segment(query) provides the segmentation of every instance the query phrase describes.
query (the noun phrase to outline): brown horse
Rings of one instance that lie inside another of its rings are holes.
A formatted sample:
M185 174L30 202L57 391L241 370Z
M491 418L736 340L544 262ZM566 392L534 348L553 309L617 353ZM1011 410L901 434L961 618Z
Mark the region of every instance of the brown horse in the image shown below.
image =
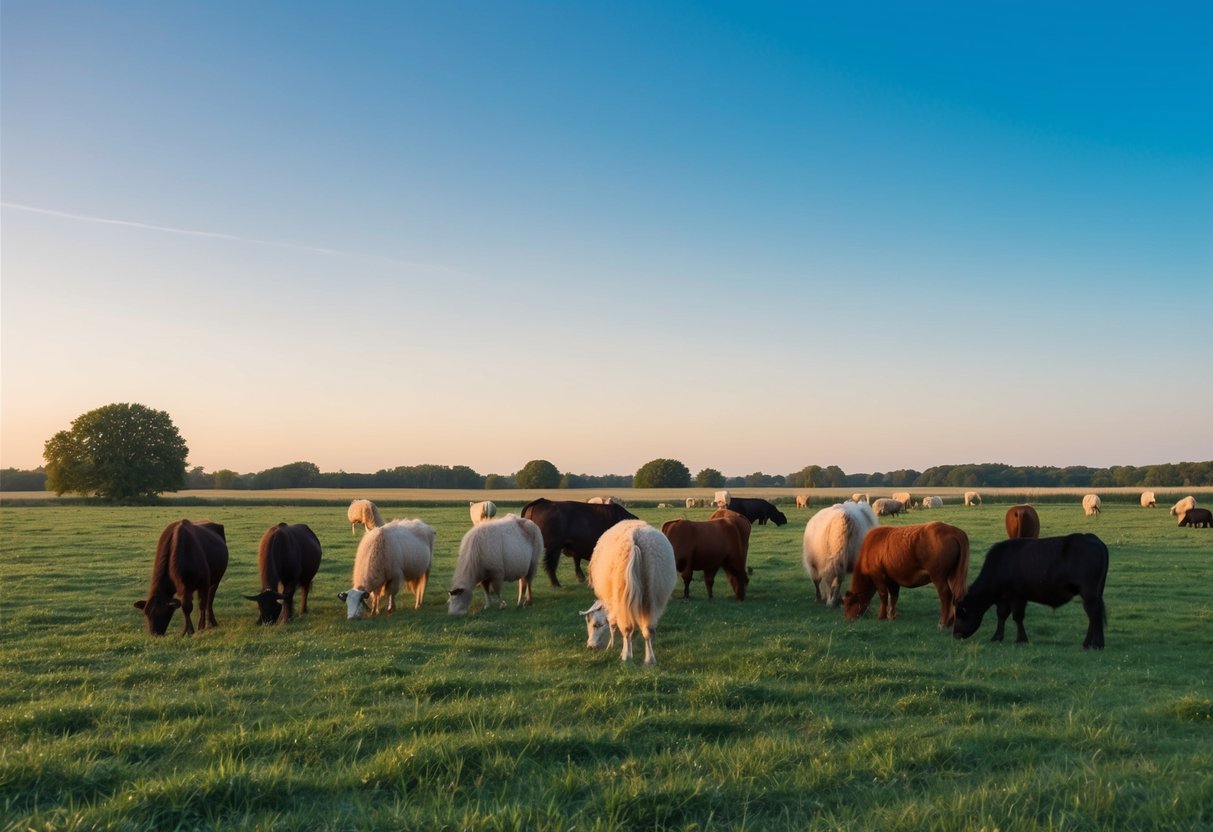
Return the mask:
M1038 514L1031 505L1016 505L1007 510L1005 522L1008 538L1012 539L1027 538L1035 539L1040 537L1040 522Z
M847 619L856 619L865 613L874 594L880 594L881 603L878 619L896 619L898 594L902 587L917 587L933 583L939 596L941 608L939 623L940 629L951 629L955 615L955 605L965 596L969 558L969 542L966 532L956 527L937 521L931 523L898 527L875 527L865 535L853 574L850 591L844 596L844 614Z

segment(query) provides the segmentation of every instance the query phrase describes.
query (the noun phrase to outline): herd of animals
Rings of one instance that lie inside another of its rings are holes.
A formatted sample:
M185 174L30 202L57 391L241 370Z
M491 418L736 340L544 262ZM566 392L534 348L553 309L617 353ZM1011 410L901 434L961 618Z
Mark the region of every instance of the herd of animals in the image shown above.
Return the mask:
M541 562L552 586L560 585L555 571L562 553L572 558L578 580L586 580L580 561L589 560L589 581L598 600L580 613L587 625L587 647L612 647L617 632L622 638L622 659L632 659L632 636L638 629L645 642L645 664L654 664L653 634L680 576L687 599L694 572L702 573L708 598L712 599L715 575L723 570L738 601L744 600L751 573L746 564L752 527L769 521L784 526L788 518L769 500L736 497L723 490L714 496L715 510L707 521L674 519L655 529L613 498L594 498L587 502L538 499L526 504L519 514L496 518L496 506L488 500L470 505L472 527L462 538L448 596L449 613L466 614L479 585L488 605L506 606L500 592L504 583L518 581L518 606L531 605L533 579ZM1007 617L1014 618L1019 643L1028 640L1023 621L1028 601L1058 607L1079 596L1089 621L1083 648L1103 649L1105 611L1102 597L1109 559L1107 546L1090 532L1040 539L1040 518L1031 505L1013 505L1005 514L1006 539L991 548L975 581L968 586L969 540L963 529L938 521L905 526L879 526L878 515L898 514L910 506L909 494L870 501L865 493L819 510L806 524L802 558L820 603L842 608L846 619L862 617L875 595L880 597L879 619L896 619L899 590L933 584L940 599L939 627L962 639L974 635L991 606L998 612L993 640L1002 641ZM351 619L393 611L401 587L413 592L416 609L422 605L433 558L435 529L416 519L386 521L370 500L354 500L346 513L353 533L360 524L365 530L355 557L351 588L339 594ZM229 560L223 525L207 521L178 520L166 526L158 541L147 599L136 601L151 634L164 635L177 608L182 610L185 634L193 634L193 595L198 595L199 629L217 626L212 602ZM261 592L243 597L256 603L261 623L288 622L295 614L294 593L301 592L300 613L307 613L308 597L322 557L320 541L307 525L281 523L268 529L260 541L258 560ZM1170 509L1182 526L1213 528L1213 515L1189 495ZM1089 494L1082 500L1085 514L1099 514L1100 498ZM1140 504L1155 507L1153 492L1145 492ZM965 494L965 505L980 504L979 494ZM921 507L938 507L937 498L924 498ZM797 507L808 508L808 498L797 497ZM852 581L844 594L841 586L849 573Z

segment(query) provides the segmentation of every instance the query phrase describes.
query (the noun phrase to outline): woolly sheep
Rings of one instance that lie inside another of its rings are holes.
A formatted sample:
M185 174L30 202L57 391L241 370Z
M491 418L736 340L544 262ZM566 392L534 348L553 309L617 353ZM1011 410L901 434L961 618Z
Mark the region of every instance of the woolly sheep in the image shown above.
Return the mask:
M1086 494L1082 500L1082 506L1086 516L1095 516L1101 514L1101 501L1098 495L1092 494Z
M685 499L685 508L690 509L697 507L697 502L696 498L689 497Z
M872 504L872 508L877 516L891 516L905 512L907 504L900 500L888 498L879 498Z
M351 589L337 595L347 606L347 619L362 618L368 610L371 615L377 614L384 594L388 597L387 612L395 612L395 596L402 584L415 594L415 609L422 605L432 559L435 530L420 520L396 520L372 529L361 539L355 558Z
M645 641L645 665L656 664L653 640L655 630L677 581L674 553L669 540L657 529L640 520L624 520L612 526L599 538L590 561L590 582L598 599L594 605L580 613L587 623L588 635L587 646L593 649L601 647L603 640L609 638L605 646L609 649L613 645L615 629L619 631L623 641L621 660L630 661L632 657L631 636L638 627Z
M856 493L851 496L851 501L858 503L870 503L869 496L867 493Z
M932 496L928 497L924 497L921 503L921 508L926 509L930 509L941 508L943 504L942 498L938 496Z
M901 502L906 510L910 509L912 505L912 500L910 492L896 492L891 495L891 499Z
M1141 507L1154 508L1156 507L1156 497L1154 492L1150 491L1141 493L1140 502Z
M1192 496L1187 496L1176 503L1170 510L1169 514L1182 517L1184 513L1192 508L1196 507L1196 499Z
M824 508L811 518L806 525L803 542L803 564L815 586L817 601L824 601L830 606L839 606L842 594L841 585L846 574L853 571L863 539L869 530L880 524L870 505L862 502L848 501Z
M623 501L616 497L612 496L596 496L588 499L586 503L595 504L602 504L607 505L611 504L626 505Z
M807 509L809 506L809 496L801 494L802 495L796 495L795 504L797 509Z
M724 508L728 506L731 498L730 492L726 490L715 491L713 502L713 505L719 508Z
M355 527L361 523L366 531L384 525L384 520L375 504L369 500L363 499L354 499L347 510L347 518L351 525L351 534L355 534Z
M534 522L509 513L505 518L484 521L473 527L462 538L448 600L448 612L453 615L467 614L475 588L479 584L484 590L487 610L495 597L500 608L507 606L501 598L501 583L518 580L518 606L532 604L532 581L543 550L542 532Z
M495 517L496 511L496 506L492 501L470 502L469 507L471 520L474 525L487 521Z
M964 494L964 506L978 506L982 505L982 499L979 493L974 491L966 491Z

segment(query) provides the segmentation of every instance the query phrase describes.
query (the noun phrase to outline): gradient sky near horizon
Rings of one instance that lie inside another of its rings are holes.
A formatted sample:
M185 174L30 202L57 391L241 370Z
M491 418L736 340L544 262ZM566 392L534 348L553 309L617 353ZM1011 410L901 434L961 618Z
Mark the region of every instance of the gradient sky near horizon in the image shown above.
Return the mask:
M1206 3L347 2L3 2L0 32L0 467L38 467L44 442L82 413L110 402L138 402L169 413L190 448L190 465L250 472L305 459L333 472L433 463L506 474L539 457L574 473L630 473L657 456L737 475L836 464L852 474L968 462L1099 466L1213 460L1213 6Z

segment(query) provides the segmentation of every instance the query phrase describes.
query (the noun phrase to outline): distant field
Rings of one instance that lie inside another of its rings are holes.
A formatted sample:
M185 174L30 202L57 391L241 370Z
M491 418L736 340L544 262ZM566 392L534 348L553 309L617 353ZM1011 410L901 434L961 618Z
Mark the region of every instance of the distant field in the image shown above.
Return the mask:
M85 505L3 505L0 515L0 830L358 830L362 829L581 830L1190 830L1213 827L1213 530L1180 529L1166 511L1112 502L1100 518L1085 518L1076 503L1040 504L1044 534L1095 530L1111 548L1106 651L1082 651L1086 623L1080 604L1028 610L1029 645L991 644L992 614L972 641L959 642L935 629L939 602L929 587L904 591L899 621L848 621L817 603L800 563L801 536L811 511L786 510L792 523L753 529L750 597L738 604L718 580L716 601L708 603L698 576L689 602L674 598L655 638L659 665L648 670L584 649L585 629L577 613L593 599L563 558L559 590L537 578L534 608L478 611L466 619L447 616L444 599L459 539L469 526L466 505L400 505L384 514L421 517L438 529L436 560L426 605L370 621L348 622L334 593L347 588L356 542L340 505L291 504L284 494L271 504L113 508ZM166 523L185 515L224 522L233 559L216 603L219 629L184 639L178 614L164 639L148 638L132 602L145 594L155 540ZM311 612L288 626L260 627L242 593L258 589L255 554L262 531L279 520L310 523L325 547ZM988 547L1002 537L1003 506L951 507L891 520L894 525L939 518L965 528L973 542L972 580ZM652 524L677 516L707 517L708 509L637 509Z

